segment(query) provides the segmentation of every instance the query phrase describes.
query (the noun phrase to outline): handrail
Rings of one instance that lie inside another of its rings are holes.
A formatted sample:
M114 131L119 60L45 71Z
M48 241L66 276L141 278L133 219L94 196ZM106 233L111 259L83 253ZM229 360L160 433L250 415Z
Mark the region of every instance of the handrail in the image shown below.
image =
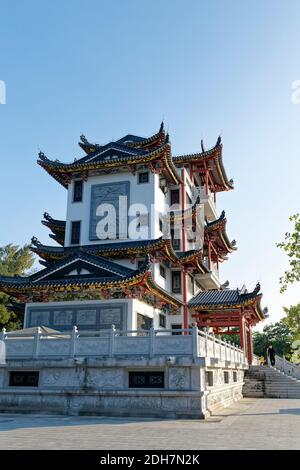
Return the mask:
M285 374L290 376L298 380L300 380L300 366L292 363L288 361L285 357L281 357L277 355L275 355L275 368L280 370L281 371Z
M152 327L148 330L141 329L131 330L117 330L113 324L111 329L93 331L81 330L74 326L72 332L44 332L38 327L34 333L1 331L0 340L7 345L7 356L20 357L24 354L35 358L50 355L74 357L78 355L84 356L95 355L113 356L120 354L127 355L136 354L153 356L157 354L174 355L186 355L194 357L209 357L226 361L246 363L244 351L232 343L216 338L215 335L202 331L195 324L190 328L176 330L176 336L173 329L156 329ZM88 345L88 341L96 341L92 348ZM57 347L53 352L53 343L58 340Z

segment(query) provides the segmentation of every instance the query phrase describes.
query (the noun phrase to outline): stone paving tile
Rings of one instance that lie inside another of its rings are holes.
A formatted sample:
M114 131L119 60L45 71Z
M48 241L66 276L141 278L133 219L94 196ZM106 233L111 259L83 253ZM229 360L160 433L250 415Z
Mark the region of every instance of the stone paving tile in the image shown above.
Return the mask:
M0 414L0 449L97 449L101 450L118 449L153 449L157 450L182 449L300 449L300 399L245 399L207 420L169 420L130 418L89 417L26 415L16 415Z

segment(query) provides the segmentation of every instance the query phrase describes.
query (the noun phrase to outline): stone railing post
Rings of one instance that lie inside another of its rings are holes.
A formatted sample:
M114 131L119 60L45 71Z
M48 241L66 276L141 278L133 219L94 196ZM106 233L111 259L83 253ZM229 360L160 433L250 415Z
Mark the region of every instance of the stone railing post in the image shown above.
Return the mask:
M6 329L4 328L2 328L2 332L0 338L2 341L5 341L6 337Z
M215 335L213 332L213 357L216 358L216 346Z
M114 352L115 334L116 330L115 325L112 324L111 326L109 342L109 357L113 357L114 356Z
M41 329L42 328L38 327L37 328L34 339L33 352L33 356L34 358L38 358L39 354L40 343Z
M154 327L150 327L149 334L149 357L152 358L155 354L155 332Z
M74 358L76 353L76 342L78 331L77 326L73 326L73 327L70 339L70 357Z
M208 338L207 331L205 331L205 355L207 358L208 354Z
M197 358L199 355L198 338L198 329L197 324L194 323L192 326L192 350L193 358Z

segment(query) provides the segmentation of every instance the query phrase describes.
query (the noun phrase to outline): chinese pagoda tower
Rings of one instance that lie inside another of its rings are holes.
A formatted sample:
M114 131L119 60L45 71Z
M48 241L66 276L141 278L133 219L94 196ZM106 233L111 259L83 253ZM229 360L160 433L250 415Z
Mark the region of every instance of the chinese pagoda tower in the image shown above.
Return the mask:
M222 145L220 137L213 148L205 150L201 141L201 152L187 155L172 156L170 139L162 124L158 132L147 139L132 134L105 145L90 143L82 134L79 144L85 155L69 164L47 158L43 153L39 153L38 164L68 192L66 220L55 220L46 211L42 223L51 230L50 236L58 245L44 245L33 237L31 248L40 258L43 269L27 277L0 277L0 290L17 300L18 309L24 308L24 327L45 326L61 331L71 330L75 325L79 330L104 330L114 325L119 330L147 330L152 326L156 329L166 330L166 334L187 334L190 325L196 322L199 327L216 334L239 334L241 347L247 352L249 364L252 359L251 328L266 317L266 310L261 310L261 296L259 283L251 293L244 288L231 290L219 281L219 266L236 248L236 241L230 241L226 232L227 220L223 211L219 216L216 209L216 193L233 190L233 181L227 178L222 159ZM107 218L110 207L115 214L115 224L111 225ZM197 229L200 236L197 243L192 235Z

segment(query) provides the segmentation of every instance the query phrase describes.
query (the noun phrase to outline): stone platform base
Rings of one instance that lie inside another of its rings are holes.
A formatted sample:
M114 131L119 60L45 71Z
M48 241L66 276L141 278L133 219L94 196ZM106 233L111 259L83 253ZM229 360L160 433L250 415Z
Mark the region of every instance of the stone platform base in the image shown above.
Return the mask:
M138 392L112 392L70 391L30 391L14 392L1 390L0 395L0 412L19 413L38 413L72 415L122 416L143 417L147 416L160 418L203 419L209 415L201 411L201 405L202 397L196 392Z
M122 358L99 358L79 360L73 359L41 360L11 360L0 366L0 412L19 413L37 413L73 415L92 415L173 418L192 419L202 419L242 398L243 380L245 365L233 363L210 363L206 358L173 357L160 356L153 358L138 357ZM152 373L158 372L163 378L162 388L133 388L130 379L131 372ZM19 372L38 376L35 383L18 382L19 378L14 376Z

